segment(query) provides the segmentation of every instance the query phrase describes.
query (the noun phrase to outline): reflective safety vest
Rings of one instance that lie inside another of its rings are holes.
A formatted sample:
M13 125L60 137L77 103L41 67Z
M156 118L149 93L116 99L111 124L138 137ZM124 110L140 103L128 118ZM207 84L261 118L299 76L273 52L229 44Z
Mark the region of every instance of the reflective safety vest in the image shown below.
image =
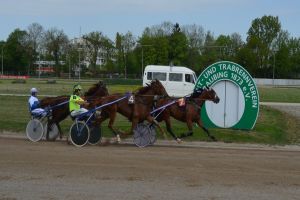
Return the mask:
M75 95L71 95L69 102L69 108L70 112L74 110L80 110L80 104L79 106L78 102L84 102L84 100L79 96Z

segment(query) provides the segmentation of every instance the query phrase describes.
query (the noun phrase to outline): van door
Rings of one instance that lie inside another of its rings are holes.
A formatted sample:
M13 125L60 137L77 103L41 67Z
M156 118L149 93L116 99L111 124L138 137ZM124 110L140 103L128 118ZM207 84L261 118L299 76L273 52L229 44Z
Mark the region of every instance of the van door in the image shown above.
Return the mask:
M184 95L187 95L192 93L194 89L195 85L195 82L193 74L185 74L185 78L183 86L184 90Z
M167 90L171 91L169 93L170 96L174 96L179 97L184 96L185 90L184 92L183 83L184 85L183 77L183 73L176 73L170 72L169 75L169 79L167 87Z

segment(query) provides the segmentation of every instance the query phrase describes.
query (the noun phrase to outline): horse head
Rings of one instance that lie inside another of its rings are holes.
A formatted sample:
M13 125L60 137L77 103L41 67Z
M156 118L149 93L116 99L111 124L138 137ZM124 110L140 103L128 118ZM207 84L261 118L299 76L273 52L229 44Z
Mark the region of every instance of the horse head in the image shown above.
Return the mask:
M209 100L214 102L215 103L219 103L220 100L218 96L215 91L211 88L206 86L206 87L203 91L201 97L202 98L206 100Z
M107 96L109 94L107 89L105 83L104 83L101 81L100 81L97 83L92 85L92 86L88 91L84 93L84 96Z

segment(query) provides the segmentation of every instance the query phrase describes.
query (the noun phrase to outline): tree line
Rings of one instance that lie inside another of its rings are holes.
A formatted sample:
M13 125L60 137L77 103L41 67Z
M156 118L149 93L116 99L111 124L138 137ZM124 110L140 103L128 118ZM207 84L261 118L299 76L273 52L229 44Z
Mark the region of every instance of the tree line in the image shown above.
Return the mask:
M281 24L277 16L264 16L253 20L247 33L246 41L243 41L241 35L237 33L216 36L210 31L205 31L201 25L179 25L178 23L164 22L160 24L145 28L141 36L136 37L129 31L125 34L117 33L113 41L100 31L94 31L86 34L79 38L70 39L63 31L56 28L45 29L38 23L30 24L26 30L15 29L8 37L7 41L0 41L1 54L3 58L4 72L10 74L35 75L37 66L35 61L42 60L54 61L54 69L57 76L69 72L71 66L73 73L75 68L82 68L82 75L98 76L102 74L118 74L126 78L130 75L140 79L144 67L149 64L160 65L175 65L186 66L194 70L198 75L206 67L220 60L227 60L236 62L245 67L253 77L266 78L300 78L300 38L291 37L287 30L282 30Z

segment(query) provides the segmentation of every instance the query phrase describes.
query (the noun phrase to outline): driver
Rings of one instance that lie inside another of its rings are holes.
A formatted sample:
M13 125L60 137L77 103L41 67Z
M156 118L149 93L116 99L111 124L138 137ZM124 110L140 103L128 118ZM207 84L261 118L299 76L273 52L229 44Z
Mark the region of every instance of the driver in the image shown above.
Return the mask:
M47 114L44 109L43 110L40 106L40 103L37 97L38 90L35 88L31 88L30 92L31 94L31 95L28 101L29 105L29 111L30 111L32 115L37 116L45 116Z
M80 97L80 96L82 88L79 84L75 84L73 88L73 95L70 96L69 104L69 108L71 116L74 117L75 117L81 114L88 112L88 110L80 106L82 105L86 105L89 104Z

